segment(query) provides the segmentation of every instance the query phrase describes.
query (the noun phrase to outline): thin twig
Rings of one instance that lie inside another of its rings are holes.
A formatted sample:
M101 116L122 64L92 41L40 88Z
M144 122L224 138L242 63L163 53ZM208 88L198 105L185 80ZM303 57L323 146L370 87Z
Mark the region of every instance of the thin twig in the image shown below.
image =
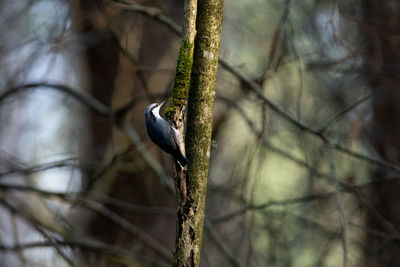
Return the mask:
M145 263L149 263L153 266L169 266L169 265L151 260L127 250L106 244L102 242L89 239L73 239L69 240L57 240L55 241L58 246L64 246L74 248L78 248L84 250L89 250L96 253L102 255L107 254L105 255L116 256L123 259L123 261L127 263L140 261ZM33 242L29 242L21 244L9 245L0 244L0 251L20 251L29 249L40 248L47 248L45 247L53 248L54 243L49 241L37 241Z
M14 168L11 169L0 173L0 177L2 177L11 174L18 173L29 174L46 171L50 169L63 167L67 167L83 169L83 167L91 167L98 166L99 164L92 162L88 162L90 161L85 162L84 160L75 158L68 158L66 159L40 164L28 167Z
M17 222L16 215L13 211L9 211L11 212L11 218L10 216L12 227L12 229L14 241L15 244L18 245L20 244L19 231L18 225ZM17 254L19 258L22 265L23 266L25 266L27 262L25 258L23 253L20 251L18 251Z
M135 128L129 123L121 119L118 124L119 128L124 131L135 147L136 150L143 160L158 177L160 180L161 184L166 185L170 190L174 191L174 187L171 182L172 180L169 175L166 174L163 168L151 155L145 147L143 143L140 139L140 137Z
M162 14L161 10L151 7L146 7L142 5L136 4L126 4L118 3L114 1L110 0L106 1L116 7L120 8L124 10L137 12L148 17L153 19L159 22L176 34L180 36L182 34L181 27L171 19L166 16Z
M8 184L0 183L0 190L15 190L21 192L32 192L40 195L43 197L56 198L69 201L73 201L85 199L88 199L99 203L105 205L134 213L149 214L155 215L170 216L174 216L176 215L174 210L169 208L161 207L156 207L136 205L127 203L118 199L117 199L103 195L92 193L86 195L82 192L68 192L66 193L50 191L37 188L31 186Z
M34 89L45 89L56 90L65 93L70 96L81 102L89 107L94 111L100 115L104 116L109 117L113 116L113 112L106 106L91 96L84 92L79 90L72 89L71 87L61 84L55 83L42 82L38 83L30 83L14 87L9 89L5 91L0 94L0 103L12 96L22 92Z
M14 206L9 203L4 199L0 197L0 205L1 205L6 208L13 214L17 215L21 218L23 219L29 224L39 233L52 244L53 247L57 252L66 262L69 266L73 266L74 265L72 259L65 254L56 244L54 238L52 237L43 229L41 224L34 218L25 212L22 211L18 209Z
M221 238L214 228L213 228L211 223L207 220L205 220L205 229L208 235L219 248L221 251L227 258L232 265L236 267L245 267L246 265L245 263L240 260L226 244Z
M266 209L270 207L277 206L282 206L291 205L308 202L316 200L321 200L329 198L333 196L337 192L327 192L329 193L312 195L297 198L284 200L280 201L268 201L265 203L259 205L255 205L249 204L244 207L225 215L214 217L208 218L213 224L225 222L229 220L233 219L246 213L253 210L261 210Z
M336 114L330 119L328 121L319 131L320 133L324 133L334 122L344 115L358 106L363 103L375 94L378 91L374 91L372 92L366 96L363 97Z
M107 218L128 232L135 236L140 240L151 248L158 254L163 258L169 262L173 261L172 260L169 250L163 246L156 240L122 217L108 209L102 205L96 202L89 200L82 200L81 205L95 211Z

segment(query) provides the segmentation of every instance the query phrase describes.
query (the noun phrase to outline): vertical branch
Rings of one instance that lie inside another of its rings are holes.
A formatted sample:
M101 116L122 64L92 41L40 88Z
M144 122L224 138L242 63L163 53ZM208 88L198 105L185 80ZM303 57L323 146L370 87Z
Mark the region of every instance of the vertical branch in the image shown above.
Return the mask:
M184 14L185 18L182 33L183 37L181 42L179 54L177 62L172 95L168 101L168 105L165 110L165 115L168 121L184 136L185 109L190 83L191 74L193 62L193 55L196 32L197 0L185 0L184 5ZM193 255L191 247L185 241L190 239L191 232L182 230L183 219L185 211L184 207L187 199L188 192L187 180L188 174L186 170L182 168L178 162L175 162L176 173L175 176L175 184L178 206L176 228L176 239L173 254L174 254L173 261L174 266L181 266L185 263L192 262L189 258ZM185 229L188 230L187 226Z
M348 257L348 247L347 224L347 218L344 209L343 201L340 190L339 179L337 175L336 164L335 151L333 145L330 143L328 143L329 155L329 160L331 171L332 176L335 178L336 192L336 203L340 216L340 220L342 233L342 237L343 259L343 267L347 267Z
M205 204L207 183L211 142L212 124L215 92L214 91L222 26L223 0L199 0L197 14L196 23L197 35L195 41L193 63L188 100L188 116L186 136L186 144L187 156L189 161L187 173L187 196L181 204L178 211L178 219L176 243L174 254L174 266L199 266L204 220Z
M172 95L168 101L168 105L165 110L165 115L168 121L184 136L185 109L190 82L190 78L193 61L193 53L194 43L196 32L197 0L186 0L184 3L184 14L185 18L182 31L183 38L181 42L179 54L177 62L173 88L172 91ZM186 173L179 163L175 162L176 173L175 176L175 185L178 202L178 206L181 206L182 201L186 198L187 192ZM184 146L180 147L184 150Z
M11 220L13 235L15 245L19 246L20 245L19 232L16 215L15 211L11 210L10 209L11 216ZM27 263L23 253L22 251L17 251L17 256L18 256L20 260L21 266L26 266Z
M185 19L183 27L183 38L181 42L179 54L177 62L173 88L172 91L172 95L168 101L168 105L165 111L166 118L183 134L185 110L186 103L190 82L190 78L193 60L193 54L194 42L196 34L196 24L197 4L197 0L185 0L184 7L184 11Z

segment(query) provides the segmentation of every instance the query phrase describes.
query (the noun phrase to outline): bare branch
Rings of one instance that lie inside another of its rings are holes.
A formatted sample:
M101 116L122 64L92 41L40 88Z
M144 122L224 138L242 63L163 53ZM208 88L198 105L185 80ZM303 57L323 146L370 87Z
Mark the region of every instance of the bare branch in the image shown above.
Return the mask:
M66 93L66 94L71 96L80 102L86 105L92 109L97 113L101 115L109 117L114 116L110 109L100 102L89 95L82 91L76 90L69 87L65 85L60 84L50 83L42 82L44 83L32 83L26 84L9 89L4 92L0 93L0 103L1 103L8 98L21 92L25 92L34 89L48 89L55 90Z
M239 267L243 267L247 266L243 261L236 257L235 253L232 251L220 237L218 233L216 231L212 226L210 222L206 220L205 223L205 229L207 233L223 254L227 257L228 261L233 265L231 266Z
M95 211L107 218L128 232L135 236L140 240L151 248L170 263L172 260L169 250L162 246L159 242L122 217L108 209L102 205L93 201L89 200L82 200L81 205Z
M151 260L127 250L106 244L96 240L86 239L73 239L69 240L57 240L56 242L57 246L64 247L78 248L84 250L89 250L89 251L103 255L104 254L111 256L118 257L117 261L118 263L125 262L127 265L132 264L139 264L139 262L148 263L152 264L152 266L169 266L169 265ZM55 243L48 241L38 241L8 246L9 245L0 244L0 251L18 251L37 248L53 248ZM113 260L113 257L110 257L110 260Z
M334 196L336 192L327 192L329 193L311 195L297 198L284 200L280 201L267 201L266 203L258 205L249 204L244 207L225 215L220 216L216 217L211 217L209 220L214 224L218 223L222 223L235 218L241 216L250 211L257 210L261 210L269 208L275 206L283 206L297 204L304 203L317 200L323 200Z
M346 267L348 262L348 245L347 222L347 217L345 213L342 196L341 193L341 189L339 183L339 179L337 176L336 163L335 152L334 148L330 145L329 146L329 154L330 156L329 161L331 169L332 176L335 178L336 194L335 193L336 199L336 203L340 216L340 221L342 238L343 260L343 267Z

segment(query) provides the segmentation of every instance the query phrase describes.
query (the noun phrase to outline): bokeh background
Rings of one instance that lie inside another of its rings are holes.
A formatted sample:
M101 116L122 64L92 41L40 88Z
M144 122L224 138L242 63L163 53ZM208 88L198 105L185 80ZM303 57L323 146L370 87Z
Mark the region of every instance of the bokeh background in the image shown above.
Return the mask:
M400 266L400 138L400 2L393 0L252 0L225 1L220 61L216 86L216 98L201 266ZM146 135L143 111L148 104L166 99L170 94L180 41L180 27L183 17L183 1L85 0L0 0L0 266L170 266L174 241L176 205L174 194L169 189L173 180L173 160L153 144ZM142 156L143 147L163 169L158 169ZM115 116L127 123L122 126Z

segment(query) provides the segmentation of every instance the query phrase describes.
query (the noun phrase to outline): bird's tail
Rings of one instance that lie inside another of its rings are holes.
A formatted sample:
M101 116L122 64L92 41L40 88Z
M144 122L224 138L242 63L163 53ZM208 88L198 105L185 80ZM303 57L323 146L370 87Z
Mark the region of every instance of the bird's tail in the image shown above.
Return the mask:
M179 153L179 157L178 155L177 160L182 167L184 167L188 164L188 160L187 159L183 154Z

